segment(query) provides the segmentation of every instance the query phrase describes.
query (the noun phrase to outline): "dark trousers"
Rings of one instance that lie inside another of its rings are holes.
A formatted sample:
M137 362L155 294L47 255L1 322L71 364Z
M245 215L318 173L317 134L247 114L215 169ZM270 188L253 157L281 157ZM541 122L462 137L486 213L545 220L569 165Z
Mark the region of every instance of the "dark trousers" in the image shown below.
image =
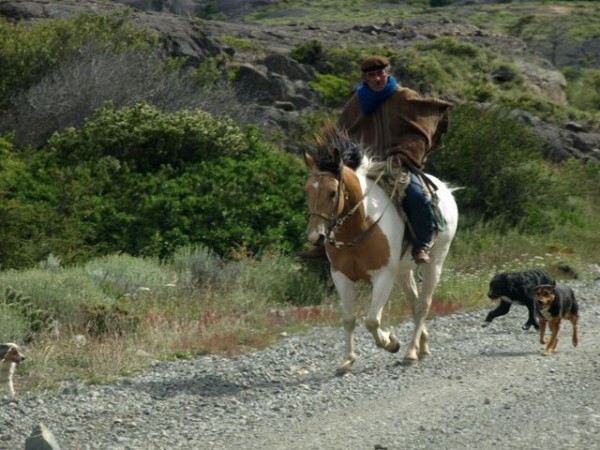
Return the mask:
M434 223L431 202L428 196L426 196L422 183L419 177L411 172L410 175L410 182L406 190L405 196L402 203L414 232L416 236L416 240L415 244L420 245L425 245L429 244L433 241Z

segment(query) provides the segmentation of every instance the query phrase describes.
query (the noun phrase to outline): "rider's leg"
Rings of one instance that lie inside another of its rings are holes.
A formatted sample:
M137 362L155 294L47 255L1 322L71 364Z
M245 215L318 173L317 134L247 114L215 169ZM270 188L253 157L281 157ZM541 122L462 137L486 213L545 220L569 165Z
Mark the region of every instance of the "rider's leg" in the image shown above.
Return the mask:
M419 177L411 172L410 177L410 182L406 190L406 193L402 203L414 232L413 241L413 257L418 264L430 262L428 252L433 243L434 224L430 198L426 195Z

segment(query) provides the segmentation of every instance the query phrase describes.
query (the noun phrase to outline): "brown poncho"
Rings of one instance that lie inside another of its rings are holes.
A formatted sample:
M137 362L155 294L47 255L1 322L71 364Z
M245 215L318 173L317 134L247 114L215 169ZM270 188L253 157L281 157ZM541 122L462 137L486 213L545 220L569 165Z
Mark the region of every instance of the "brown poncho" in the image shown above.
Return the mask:
M356 92L346 105L337 124L346 128L351 136L369 146L373 155L385 160L390 154L399 153L408 162L421 170L428 154L440 146L442 136L448 129L448 110L452 105L445 101L433 98L424 98L416 92L410 89L398 86L396 91L388 98L379 104L375 112L366 115L361 109L358 96Z

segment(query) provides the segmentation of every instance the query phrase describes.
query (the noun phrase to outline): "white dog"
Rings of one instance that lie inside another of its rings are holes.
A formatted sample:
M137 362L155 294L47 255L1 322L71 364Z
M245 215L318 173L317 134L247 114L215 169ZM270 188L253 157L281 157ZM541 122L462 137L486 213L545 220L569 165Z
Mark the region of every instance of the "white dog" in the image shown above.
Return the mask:
M22 362L25 358L19 346L13 343L0 344L0 384L6 387L11 400L15 398L15 393L13 383L13 376L16 365Z

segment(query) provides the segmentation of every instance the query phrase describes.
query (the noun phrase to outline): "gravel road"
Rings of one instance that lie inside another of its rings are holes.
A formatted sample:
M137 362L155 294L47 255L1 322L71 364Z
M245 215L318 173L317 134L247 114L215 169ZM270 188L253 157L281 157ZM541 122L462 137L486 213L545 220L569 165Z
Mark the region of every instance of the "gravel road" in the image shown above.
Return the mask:
M357 338L359 357L352 373L340 378L333 372L342 355L342 329L321 327L301 336L288 337L269 349L232 358L209 356L193 360L153 364L147 372L108 386L68 385L57 397L39 397L21 393L20 403L0 405L0 449L22 449L33 427L40 422L52 431L62 450L81 449L180 449L307 450L418 449L587 450L600 449L600 280L593 283L571 282L581 306L579 347L571 347L571 323L563 323L557 354L544 358L536 332L521 330L527 314L524 307L515 306L507 316L495 320L487 329L480 326L489 307L434 319L429 322L433 356L413 368L399 365L403 352L393 355L377 348L361 324ZM409 341L410 324L399 324L394 331L403 342Z

